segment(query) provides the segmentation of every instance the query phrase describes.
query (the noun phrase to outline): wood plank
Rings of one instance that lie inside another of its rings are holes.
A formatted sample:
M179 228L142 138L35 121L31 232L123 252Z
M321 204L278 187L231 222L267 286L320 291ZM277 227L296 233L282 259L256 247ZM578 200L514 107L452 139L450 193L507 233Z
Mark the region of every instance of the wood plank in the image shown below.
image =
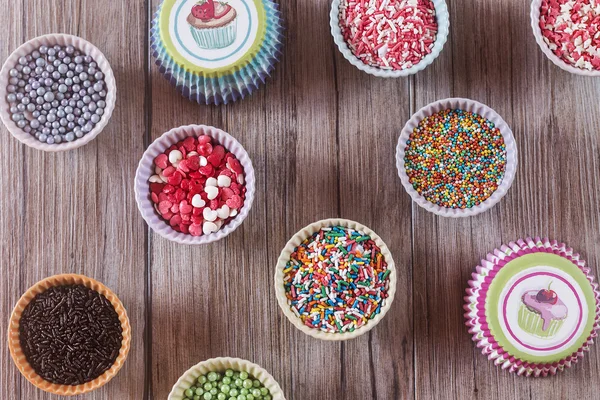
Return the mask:
M133 329L132 349L124 367L111 383L91 394L78 397L88 399L139 398L144 384L139 372L144 370L143 337L145 301L144 296L144 226L136 208L133 193L133 178L138 160L143 148L144 120L144 77L142 72L144 64L145 9L143 0L127 2L127 6L118 2L101 4L93 1L38 1L24 1L25 8L6 6L11 11L4 17L11 20L16 32L23 31L17 38L11 33L9 47L1 49L4 57L24 41L44 33L63 32L78 35L96 44L108 58L117 77L118 97L117 107L108 125L98 138L84 147L67 153L53 154L35 151L20 144L2 127L2 149L13 173L3 178L7 190L0 201L2 209L1 237L3 245L2 272L2 319L7 320L10 311L22 293L39 280L57 273L81 273L99 280L115 291L126 307ZM2 398L19 399L47 399L55 397L36 389L17 373L4 344L1 349L3 378L10 375L10 380L2 385ZM115 26L120 35L111 35L106 31L108 26ZM2 328L2 343L7 341Z
M525 379L500 370L487 360L471 342L463 324L462 297L471 272L485 254L504 243L529 235L545 235L564 241L581 252L595 270L598 253L598 191L593 182L597 179L592 171L598 164L598 110L594 101L600 90L597 82L571 76L555 67L545 58L535 42L529 24L529 4L505 0L496 2L451 3L451 48L446 48L440 60L416 79L416 108L443 97L467 97L484 102L500 113L512 128L518 144L520 166L512 188L500 204L480 216L458 221L436 217L413 205L414 219L415 314L425 316L415 326L417 398L458 399L480 398L491 399L520 398L540 399L555 398L596 398L599 353L596 349L574 368L556 377L547 379ZM471 353L473 359L469 362L464 355Z

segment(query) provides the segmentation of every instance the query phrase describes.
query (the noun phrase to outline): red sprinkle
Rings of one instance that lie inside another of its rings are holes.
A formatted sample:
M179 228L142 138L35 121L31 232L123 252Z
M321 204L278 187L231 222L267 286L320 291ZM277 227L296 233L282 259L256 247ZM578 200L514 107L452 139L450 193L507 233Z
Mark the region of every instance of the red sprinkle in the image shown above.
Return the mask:
M244 203L246 190L245 185L239 183L244 181L244 168L233 154L217 143L208 134L196 137L190 137L168 148L164 153L157 156L154 161L155 173L150 179L149 188L151 199L157 211L170 225L174 230L195 236L216 232L238 214ZM231 179L228 179L217 180L222 175ZM205 213L205 208L211 211Z

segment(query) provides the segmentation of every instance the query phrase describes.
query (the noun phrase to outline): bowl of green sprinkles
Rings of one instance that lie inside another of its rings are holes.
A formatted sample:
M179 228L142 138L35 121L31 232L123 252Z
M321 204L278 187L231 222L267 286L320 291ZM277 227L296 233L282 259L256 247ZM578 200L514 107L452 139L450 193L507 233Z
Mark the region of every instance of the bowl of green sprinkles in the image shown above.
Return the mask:
M435 214L446 217L465 217L477 215L493 207L506 194L514 179L517 166L517 147L511 130L502 117L486 105L472 100L460 98L449 98L432 103L424 107L414 114L404 127L399 138L396 154L396 164L401 181L407 192L418 205Z
M391 306L396 288L396 274L394 261L388 248L381 238L369 228L356 222L344 219L326 219L309 225L298 232L290 239L282 251L277 263L274 281L278 303L284 314L295 327L308 335L322 340L333 341L353 339L373 329L383 318Z
M219 357L201 362L187 370L179 379L168 396L168 400L285 400L282 389L272 376L264 369L256 364L239 358Z

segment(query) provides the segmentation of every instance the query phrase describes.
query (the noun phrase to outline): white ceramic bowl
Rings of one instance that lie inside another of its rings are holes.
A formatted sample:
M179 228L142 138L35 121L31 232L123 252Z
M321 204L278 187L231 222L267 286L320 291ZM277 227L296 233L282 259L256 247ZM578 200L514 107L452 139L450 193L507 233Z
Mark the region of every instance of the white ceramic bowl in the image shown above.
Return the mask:
M435 214L446 217L466 217L476 215L485 211L494 206L506 193L514 180L517 164L517 151L516 144L511 130L504 120L492 109L481 103L472 100L461 98L449 98L434 102L422 108L414 114L404 127L399 138L396 154L396 164L401 181L405 189L411 197L418 205ZM446 208L430 202L417 192L410 183L405 168L404 162L406 145L411 133L423 119L435 113L446 109L460 109L478 114L494 123L495 127L499 129L505 142L507 157L505 173L501 183L495 192L483 202L472 208L460 209Z
M531 25L535 39L540 48L547 58L551 60L558 67L568 72L578 75L596 77L600 76L600 70L589 70L578 68L566 62L554 54L550 49L544 39L539 24L540 16L541 0L533 0L531 4L531 10L530 14L531 20Z
M232 369L240 372L244 371L258 380L269 390L273 400L285 400L282 389L272 376L266 370L255 364L245 360L237 358L220 357L207 360L199 363L188 370L182 375L172 389L167 400L182 400L184 397L184 392L194 384L199 376L204 375L212 371L217 372L223 372L228 369Z
M417 64L410 68L396 71L392 70L386 70L371 66L366 64L353 54L343 37L339 23L339 14L340 0L333 0L330 15L330 21L331 33L339 50L346 59L353 65L362 71L378 77L391 78L405 77L416 73L424 69L434 61L439 56L448 37L450 24L449 19L449 12L445 0L432 0L435 8L438 26L438 30L435 42L431 52L426 56Z
M281 253L277 263L274 279L275 290L278 303L284 314L293 325L306 334L315 338L327 341L339 341L352 339L364 334L374 328L383 318L390 308L395 296L397 278L395 266L393 259L388 247L378 235L369 228L359 223L350 220L342 219L326 219L310 224L295 234L287 243ZM287 300L284 284L284 270L286 265L295 249L305 240L322 228L333 226L339 226L351 228L359 231L371 237L379 248L387 264L387 268L391 271L389 275L388 297L385 305L375 317L364 325L351 332L338 333L326 332L306 326L302 322L291 310Z
M47 34L27 41L13 52L5 62L0 73L0 117L11 134L20 141L28 146L42 151L53 152L69 150L83 146L93 140L104 128L110 119L115 106L117 89L113 72L107 59L99 49L89 42L79 37L65 34ZM18 62L19 58L31 53L42 45L53 46L57 44L63 46L71 45L93 58L104 75L104 80L107 88L106 107L101 119L95 126L93 130L82 137L70 142L63 142L59 144L52 144L42 143L33 136L19 128L11 118L9 111L9 105L6 99L9 76L9 72Z
M249 156L241 144L229 134L219 129L203 125L189 125L175 128L165 133L151 144L142 156L136 172L134 186L135 196L139 211L150 228L160 235L172 241L184 244L206 244L217 241L225 237L235 230L247 217L253 202L255 190L255 176L253 167ZM184 233L175 231L156 211L150 196L149 181L150 176L154 175L154 159L172 145L190 136L197 137L201 135L208 135L230 152L234 154L244 168L246 195L243 205L238 214L218 231L208 235L194 236Z

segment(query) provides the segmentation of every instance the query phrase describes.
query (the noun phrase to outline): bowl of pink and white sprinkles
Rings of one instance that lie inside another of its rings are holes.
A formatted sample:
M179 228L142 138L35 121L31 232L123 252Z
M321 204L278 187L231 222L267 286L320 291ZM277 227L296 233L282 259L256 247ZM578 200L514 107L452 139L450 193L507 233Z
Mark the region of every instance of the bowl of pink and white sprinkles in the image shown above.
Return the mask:
M600 0L533 0L531 6L531 25L537 42L544 54L556 65L562 69L574 74L589 76L600 76Z
M350 63L362 71L378 77L395 78L414 74L430 65L441 52L449 34L449 15L447 6L444 0L333 0L330 18L331 31L338 49Z
M248 154L239 142L227 133L217 128L200 125L190 125L173 129L165 133L148 147L139 164L136 174L134 187L137 205L144 219L155 232L168 239L183 244L205 244L219 240L231 233L241 224L248 214L254 198L255 184L254 170Z

